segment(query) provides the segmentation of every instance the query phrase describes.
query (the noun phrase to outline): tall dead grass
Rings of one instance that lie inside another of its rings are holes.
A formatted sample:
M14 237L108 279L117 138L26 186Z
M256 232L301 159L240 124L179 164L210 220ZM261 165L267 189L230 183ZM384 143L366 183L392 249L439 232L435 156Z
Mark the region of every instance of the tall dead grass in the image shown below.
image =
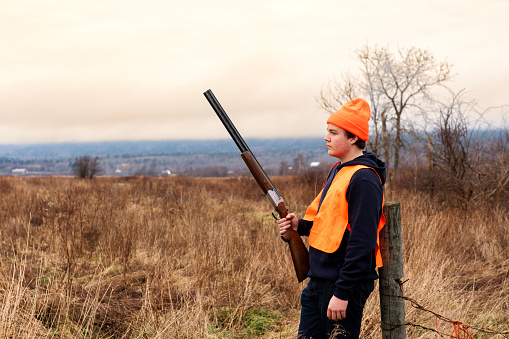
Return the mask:
M297 332L300 294L303 285L296 282L287 247L280 239L267 202L252 178L98 178L89 182L68 178L0 178L0 228L1 250L0 273L0 337L38 338L294 338ZM488 207L460 213L435 203L423 195L400 191L388 194L388 199L401 201L405 271L405 292L424 306L449 318L500 331L509 331L509 220L506 206ZM275 177L274 181L291 210L301 215L319 188L306 177ZM380 318L377 292L369 298L364 319L363 338L380 338ZM407 322L436 329L434 316L407 305ZM418 327L408 326L409 338L434 338L436 334Z

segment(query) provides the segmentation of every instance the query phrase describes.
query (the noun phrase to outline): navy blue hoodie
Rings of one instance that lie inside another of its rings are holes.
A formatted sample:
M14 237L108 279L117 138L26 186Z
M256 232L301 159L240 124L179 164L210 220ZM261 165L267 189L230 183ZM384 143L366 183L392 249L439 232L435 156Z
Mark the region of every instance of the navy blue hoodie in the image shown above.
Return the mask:
M376 157L374 153L364 152L363 155L343 164L339 164L332 168L327 179L320 202L321 203L336 174L345 166L364 165L373 168L377 174L370 169L361 169L355 172L352 177L346 193L346 199L348 203L348 217L351 230L345 230L340 246L336 252L332 253L323 252L310 246L309 252L310 266L308 276L312 278L323 279L336 282L335 296L343 300L348 300L351 291L356 284L363 282L372 281L378 278L376 267L375 252L377 241L377 228L382 211L383 195L382 187L385 182L386 174L386 164ZM313 222L299 219L298 233L303 236L309 236Z

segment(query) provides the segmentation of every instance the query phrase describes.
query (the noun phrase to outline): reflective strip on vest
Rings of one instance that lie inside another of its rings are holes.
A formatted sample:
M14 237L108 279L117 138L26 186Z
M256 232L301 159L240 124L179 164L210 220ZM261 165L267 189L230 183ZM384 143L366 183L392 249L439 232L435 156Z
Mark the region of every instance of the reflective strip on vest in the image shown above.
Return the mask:
M317 215L317 213L323 189L318 195L312 203L307 209L303 219L309 221L313 222L309 237L309 244L313 247L321 251L328 253L333 253L339 248L346 228L350 231L350 226L348 222L348 203L346 199L346 192L353 175L358 169L368 168L374 171L381 181L381 179L373 168L362 165L356 165L342 167L333 180L323 200ZM383 265L379 244L379 234L385 223L385 218L382 210L377 230L376 263L377 267L382 267Z

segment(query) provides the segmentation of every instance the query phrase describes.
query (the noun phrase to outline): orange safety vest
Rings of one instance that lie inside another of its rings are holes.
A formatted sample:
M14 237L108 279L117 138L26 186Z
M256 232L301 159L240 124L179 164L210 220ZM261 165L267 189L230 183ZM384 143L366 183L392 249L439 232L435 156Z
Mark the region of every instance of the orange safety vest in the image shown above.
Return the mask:
M364 168L374 169L370 167L362 165L356 165L352 166L344 166L336 175L331 184L317 214L321 196L323 191L319 194L308 208L303 219L309 221L313 222L309 237L309 244L313 247L321 251L328 253L333 253L339 248L346 228L350 231L350 226L348 222L348 203L346 199L346 193L353 174L358 170ZM383 265L379 244L379 233L385 224L385 218L382 211L377 230L376 263L377 267L382 267Z

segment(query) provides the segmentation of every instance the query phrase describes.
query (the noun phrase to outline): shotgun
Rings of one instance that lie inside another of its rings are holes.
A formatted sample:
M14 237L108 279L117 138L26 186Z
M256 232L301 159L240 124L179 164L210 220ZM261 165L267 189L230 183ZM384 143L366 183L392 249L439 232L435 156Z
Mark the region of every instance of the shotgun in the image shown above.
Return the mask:
M272 205L274 209L272 213L273 217L277 219L286 217L288 212L283 199L278 192L261 166L235 127L218 101L210 89L203 93L210 104L240 150L242 158L261 189ZM299 283L306 279L309 268L309 260L308 251L299 235L290 227L281 238L288 243L297 278Z

